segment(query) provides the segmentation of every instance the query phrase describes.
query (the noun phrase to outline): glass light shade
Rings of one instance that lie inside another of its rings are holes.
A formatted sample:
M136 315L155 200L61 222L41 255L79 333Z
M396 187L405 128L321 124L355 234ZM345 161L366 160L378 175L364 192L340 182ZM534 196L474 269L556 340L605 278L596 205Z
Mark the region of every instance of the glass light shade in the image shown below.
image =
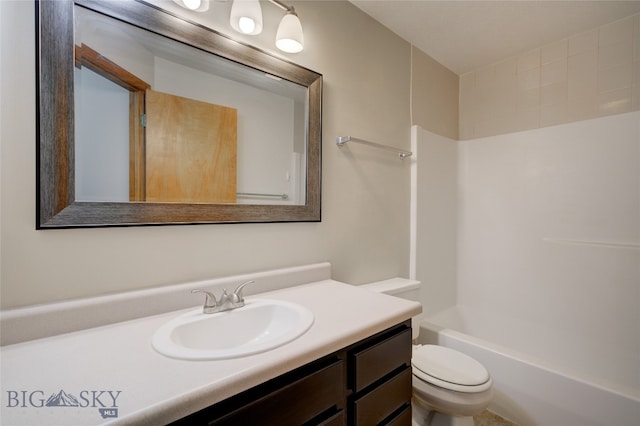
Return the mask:
M262 12L259 0L233 0L230 15L230 24L235 31L245 34L255 35L261 33L263 27Z
M303 50L304 45L304 41L302 27L299 19L297 15L293 13L287 13L283 18L278 28L276 36L276 46L281 50L288 53L297 53Z

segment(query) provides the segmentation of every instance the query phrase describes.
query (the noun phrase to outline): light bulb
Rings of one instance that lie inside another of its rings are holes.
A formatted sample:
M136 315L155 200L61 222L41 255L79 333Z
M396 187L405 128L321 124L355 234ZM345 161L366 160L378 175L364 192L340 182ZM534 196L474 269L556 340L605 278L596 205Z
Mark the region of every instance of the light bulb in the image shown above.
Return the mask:
M255 29L255 21L252 19L248 17L240 17L238 24L239 27L241 31L242 32L246 34L251 34Z
M201 5L201 0L182 0L185 7L191 10L195 10L199 8Z
M173 0L173 2L179 5L179 6L195 12L206 12L209 8L209 4L210 0Z

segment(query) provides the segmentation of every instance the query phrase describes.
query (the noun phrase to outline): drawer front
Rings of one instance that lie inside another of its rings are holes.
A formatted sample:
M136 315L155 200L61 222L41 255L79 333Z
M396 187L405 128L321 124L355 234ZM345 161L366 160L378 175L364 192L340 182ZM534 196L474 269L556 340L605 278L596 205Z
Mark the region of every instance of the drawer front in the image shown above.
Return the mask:
M344 375L343 371L344 363L340 360L310 375L288 385L279 390L257 400L219 419L207 423L216 426L226 425L231 426L256 424L280 426L287 425L300 425L333 408L337 411L342 405L344 398L344 391L342 385Z
M353 404L355 423L357 425L376 425L385 419L390 416L404 405L410 406L412 392L411 375L411 368L408 367L400 373L357 400Z
M412 334L411 329L409 328L361 351L357 351L351 354L351 361L354 368L353 382L351 385L354 392L357 392L398 368L405 366L410 366L411 360L411 352L412 348L411 344Z
M346 424L346 420L344 411L341 410L341 411L337 413L329 418L319 423L318 422L318 426L343 426Z
M412 416L411 405L409 404L398 414L388 421L387 426L412 426Z

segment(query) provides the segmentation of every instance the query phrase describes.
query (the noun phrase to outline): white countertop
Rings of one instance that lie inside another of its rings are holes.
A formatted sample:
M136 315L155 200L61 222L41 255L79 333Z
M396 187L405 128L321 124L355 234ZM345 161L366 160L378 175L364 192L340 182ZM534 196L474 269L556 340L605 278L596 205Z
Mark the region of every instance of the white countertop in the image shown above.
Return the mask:
M156 352L151 345L152 335L163 323L195 307L153 316L5 346L0 351L2 397L0 418L3 425L90 425L108 423L116 424L157 425L171 422L347 346L420 313L420 304L331 280L325 280L247 297L280 299L307 306L315 315L314 323L307 332L292 342L267 352L235 359L212 361L185 361L168 358ZM61 391L75 397L79 406L45 406L46 399ZM112 417L102 418L101 410Z

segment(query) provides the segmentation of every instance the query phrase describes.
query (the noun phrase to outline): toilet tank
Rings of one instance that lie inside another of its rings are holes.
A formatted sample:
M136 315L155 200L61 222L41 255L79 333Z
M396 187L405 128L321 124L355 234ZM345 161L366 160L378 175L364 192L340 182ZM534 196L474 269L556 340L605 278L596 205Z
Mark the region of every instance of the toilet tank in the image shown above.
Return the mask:
M379 281L361 285L360 287L368 290L422 303L420 302L420 290L421 284L419 281L402 278L394 278L386 280ZM419 332L419 327L423 314L421 314L412 318L412 328L413 340L417 339Z

